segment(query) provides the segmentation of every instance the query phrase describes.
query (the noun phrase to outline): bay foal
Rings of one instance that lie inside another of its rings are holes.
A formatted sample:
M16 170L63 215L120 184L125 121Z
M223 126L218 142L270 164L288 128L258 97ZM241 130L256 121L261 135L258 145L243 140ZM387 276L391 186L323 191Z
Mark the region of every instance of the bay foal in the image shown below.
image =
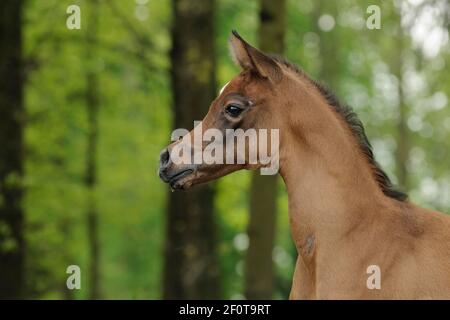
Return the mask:
M223 132L228 128L256 129L279 128L279 154L280 173L287 187L291 230L298 253L290 299L431 299L450 298L450 217L438 212L418 207L407 200L405 195L395 190L386 175L375 161L362 124L351 110L339 104L332 95L297 68L284 60L267 55L254 48L234 32L230 39L232 56L243 71L227 84L212 104L202 123L203 129L215 128ZM183 189L218 178L239 169L256 169L262 164L176 164L171 161L171 152L175 146L187 142L183 139L168 146L161 154L160 177L175 189ZM380 288L372 288L368 283L368 266L379 266ZM190 145L193 153L200 152L206 145Z

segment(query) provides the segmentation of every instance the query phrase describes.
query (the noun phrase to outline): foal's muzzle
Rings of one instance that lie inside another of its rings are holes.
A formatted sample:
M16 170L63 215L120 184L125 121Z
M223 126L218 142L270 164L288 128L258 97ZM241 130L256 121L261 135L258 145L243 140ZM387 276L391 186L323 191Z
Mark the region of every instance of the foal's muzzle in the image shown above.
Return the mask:
M195 172L195 166L191 165L174 165L170 157L170 152L167 147L160 153L160 159L159 176L164 183L169 183L172 189L183 189L183 184L179 182L185 177Z

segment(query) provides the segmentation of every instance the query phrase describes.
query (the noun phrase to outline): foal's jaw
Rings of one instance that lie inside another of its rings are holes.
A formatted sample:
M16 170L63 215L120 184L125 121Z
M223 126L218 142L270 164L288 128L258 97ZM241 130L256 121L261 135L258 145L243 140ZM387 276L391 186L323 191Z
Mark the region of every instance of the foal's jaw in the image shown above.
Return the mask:
M160 177L162 181L169 184L172 190L186 190L196 185L206 183L246 167L245 165L231 164L214 164L210 165L204 164L176 164L172 162L169 149L173 149L175 143L162 151L160 157L159 177Z
M169 184L172 190L186 190L192 187L197 185L206 183L217 179L237 170L241 169L241 167L237 168L233 165L224 165L219 168L215 168L215 166L194 166L191 168L187 168L181 169L173 173L169 176L166 176L160 172L160 176L163 181Z

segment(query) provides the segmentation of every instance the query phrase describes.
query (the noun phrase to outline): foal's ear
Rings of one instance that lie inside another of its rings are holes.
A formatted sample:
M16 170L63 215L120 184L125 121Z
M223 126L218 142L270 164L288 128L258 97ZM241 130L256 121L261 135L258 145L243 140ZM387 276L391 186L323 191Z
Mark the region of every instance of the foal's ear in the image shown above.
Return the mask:
M280 81L282 76L282 70L273 59L257 49L253 47L244 40L240 36L234 29L229 40L230 46L230 51L234 61L244 70L251 70L264 78L266 78L276 83Z

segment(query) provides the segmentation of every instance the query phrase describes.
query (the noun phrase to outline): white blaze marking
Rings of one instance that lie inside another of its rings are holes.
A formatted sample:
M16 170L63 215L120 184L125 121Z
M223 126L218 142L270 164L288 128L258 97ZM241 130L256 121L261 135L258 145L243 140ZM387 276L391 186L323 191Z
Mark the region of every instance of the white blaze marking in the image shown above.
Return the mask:
M220 96L226 87L229 83L228 81L221 89L219 93L219 97Z

